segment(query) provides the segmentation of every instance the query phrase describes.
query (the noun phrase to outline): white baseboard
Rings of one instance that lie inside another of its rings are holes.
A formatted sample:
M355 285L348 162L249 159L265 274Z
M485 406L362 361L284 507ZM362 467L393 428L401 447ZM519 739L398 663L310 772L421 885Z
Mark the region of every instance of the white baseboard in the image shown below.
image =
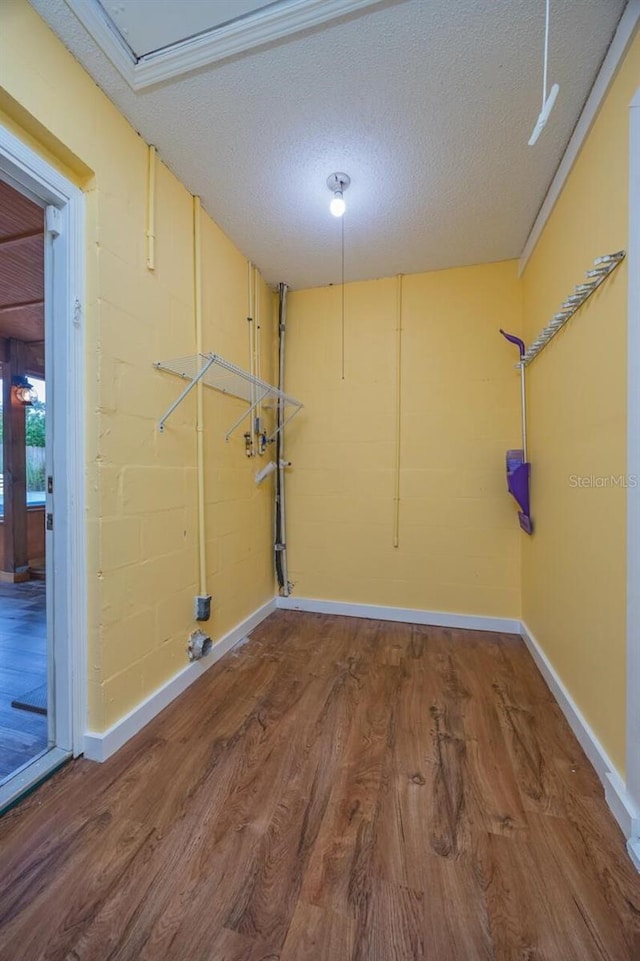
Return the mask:
M276 609L276 601L272 599L260 607L213 645L211 653L201 660L190 663L182 670L105 732L101 733L86 732L84 739L84 756L91 760L102 762L111 756L205 672L210 667L219 660L250 633L254 628Z
M435 626L441 627L521 634L520 620L514 619L400 608L385 606L329 601L310 598L288 597L279 596L276 600L277 608L324 614L329 614Z
M640 813L627 791L624 783L618 772L541 647L525 623L521 624L521 635L537 666L565 716L573 732L599 777L604 787L606 801L616 820L628 841L629 852L636 865L640 868L640 860L636 863L636 858L631 852L631 845L638 845L637 854L640 858Z
M634 838L627 842L627 849L630 859L636 868L640 873L640 839Z

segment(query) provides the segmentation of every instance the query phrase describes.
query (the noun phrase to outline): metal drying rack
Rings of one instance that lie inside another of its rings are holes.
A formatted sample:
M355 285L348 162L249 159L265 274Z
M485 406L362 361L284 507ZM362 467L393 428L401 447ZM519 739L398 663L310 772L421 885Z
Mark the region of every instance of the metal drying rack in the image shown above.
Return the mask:
M189 382L183 391L158 422L159 430L163 431L167 420L200 380L206 386L247 402L250 406L234 423L224 436L227 441L240 424L259 407L276 407L280 405L289 410L283 421L268 438L269 443L275 438L279 430L295 416L303 406L302 403L236 365L213 353L202 353L172 360L155 362L153 366L157 369L171 373Z

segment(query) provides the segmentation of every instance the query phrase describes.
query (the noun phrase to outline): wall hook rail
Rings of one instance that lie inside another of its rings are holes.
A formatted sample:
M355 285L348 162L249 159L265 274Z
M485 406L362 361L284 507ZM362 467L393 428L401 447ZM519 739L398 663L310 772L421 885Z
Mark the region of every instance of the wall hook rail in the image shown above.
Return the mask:
M287 412L283 421L268 438L269 443L274 440L279 430L295 416L303 406L301 402L290 396L238 366L213 353L202 353L171 360L155 362L153 366L157 369L171 373L189 382L179 396L162 416L158 424L159 430L163 432L167 420L200 380L206 386L228 395L241 399L249 404L249 408L234 422L224 436L227 441L244 420L254 412L261 405L266 408L276 408L279 402Z
M593 268L586 272L586 282L576 286L573 293L566 299L559 310L527 349L517 366L528 366L550 341L566 324L625 258L626 252L623 250L597 258L594 262Z

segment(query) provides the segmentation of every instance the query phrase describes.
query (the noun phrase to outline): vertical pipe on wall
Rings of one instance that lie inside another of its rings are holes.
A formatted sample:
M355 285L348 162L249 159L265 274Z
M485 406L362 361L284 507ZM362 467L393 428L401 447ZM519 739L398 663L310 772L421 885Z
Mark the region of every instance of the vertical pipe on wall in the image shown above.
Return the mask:
M155 209L156 187L156 148L150 144L148 151L147 178L146 244L147 250L146 266L150 271L155 271Z
M249 370L252 377L255 377L255 327L254 278L254 266L252 262L248 260L247 296L248 294L248 317L247 315L249 338ZM252 382L250 385L250 407L251 409L249 431L250 437L247 452L248 456L253 456L255 452L254 443L254 420L255 412L253 408L256 398L256 390L255 386Z
M396 280L396 384L395 411L396 415L395 422L395 462L394 495L393 544L394 548L398 548L399 544L400 510L401 443L402 393L402 294L403 274L398 274Z
M254 346L255 360L254 367L255 375L258 379L262 379L261 364L261 315L260 292L260 274L254 267ZM263 408L261 403L256 412L255 430L254 433L257 439L257 452L261 454L264 453L261 442L260 435L263 429Z
M204 452L204 385L200 379L196 385L197 484L198 528L199 592L202 597L207 595L206 583L207 579L206 556ZM203 350L202 323L202 274L201 251L201 211L200 198L196 196L193 200L193 253L194 309L196 352L199 356Z
M253 371L256 377L260 378L260 281L260 275L254 265L253 272L253 367Z
M275 507L275 564L278 583L282 596L289 596L290 592L286 554L285 479L284 467L285 463L285 445L284 430L285 410L283 401L279 398L277 408L276 458L277 465ZM278 387L283 393L285 388L285 347L286 325L286 301L288 288L286 284L279 283L279 305L278 322L279 344L279 366Z
M248 332L249 364L249 372L253 375L253 320L253 265L251 261L247 261L247 310Z

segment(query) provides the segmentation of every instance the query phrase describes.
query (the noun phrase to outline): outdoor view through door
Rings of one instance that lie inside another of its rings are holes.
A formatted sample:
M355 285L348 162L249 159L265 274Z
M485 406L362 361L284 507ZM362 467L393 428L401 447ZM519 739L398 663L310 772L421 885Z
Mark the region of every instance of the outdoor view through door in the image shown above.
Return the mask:
M49 749L52 742L53 719L48 690L49 643L47 625L45 535L46 464L46 419L44 277L44 209L0 180L0 405L0 786Z

